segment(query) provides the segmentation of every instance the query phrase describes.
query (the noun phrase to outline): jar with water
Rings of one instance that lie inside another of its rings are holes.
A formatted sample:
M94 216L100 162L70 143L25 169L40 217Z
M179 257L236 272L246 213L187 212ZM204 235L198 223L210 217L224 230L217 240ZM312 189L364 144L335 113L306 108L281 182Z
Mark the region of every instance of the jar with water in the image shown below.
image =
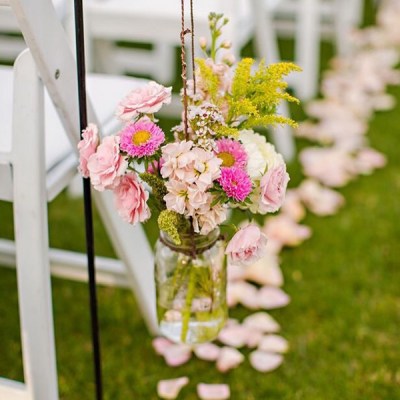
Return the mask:
M227 320L226 285L227 279L226 272L225 241L221 239L219 229L215 229L207 235L193 234L181 234L181 245L176 245L165 232L161 231L159 239L156 244L155 265L155 274L157 294L157 312L160 330L162 335L175 342L193 344L206 342L215 339Z

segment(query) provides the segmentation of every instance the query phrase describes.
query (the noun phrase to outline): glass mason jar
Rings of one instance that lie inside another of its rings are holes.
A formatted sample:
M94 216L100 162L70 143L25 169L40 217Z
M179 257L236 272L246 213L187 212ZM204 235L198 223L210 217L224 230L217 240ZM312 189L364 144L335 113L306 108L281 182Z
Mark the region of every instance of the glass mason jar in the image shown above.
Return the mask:
M181 245L177 245L162 231L156 244L155 265L155 273L157 296L157 313L161 333L166 337L175 342L192 344L205 342L215 339L227 320L228 313L226 299L226 269L225 242L220 239L220 233L218 228L206 235L181 235Z

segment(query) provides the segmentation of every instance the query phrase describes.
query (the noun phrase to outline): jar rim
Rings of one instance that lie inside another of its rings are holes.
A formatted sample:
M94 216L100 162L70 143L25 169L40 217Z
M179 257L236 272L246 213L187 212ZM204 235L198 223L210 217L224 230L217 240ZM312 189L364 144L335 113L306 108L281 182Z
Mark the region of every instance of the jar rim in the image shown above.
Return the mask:
M201 253L207 250L213 246L217 241L221 239L219 226L214 229L206 235L203 235L199 233L189 234L180 234L181 244L177 245L165 231L160 231L160 235L159 239L161 242L172 250L184 253L189 255L193 255L193 247L195 248L194 252L197 254Z

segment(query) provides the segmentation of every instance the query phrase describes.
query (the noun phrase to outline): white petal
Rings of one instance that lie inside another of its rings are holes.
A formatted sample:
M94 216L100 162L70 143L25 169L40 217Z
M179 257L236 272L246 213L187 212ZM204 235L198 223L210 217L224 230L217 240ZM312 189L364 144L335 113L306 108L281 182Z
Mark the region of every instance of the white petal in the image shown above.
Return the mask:
M194 347L194 352L196 356L200 359L207 361L216 361L219 355L221 350L220 347L212 343L203 343L205 344L201 344Z
M227 326L223 328L220 332L218 336L218 340L224 344L230 346L239 348L244 346L246 344L248 336L248 330L242 325L237 324L235 325Z
M243 322L244 325L252 329L257 330L264 333L274 333L279 331L280 327L273 317L271 317L268 313L264 312L257 312L245 318Z
M268 372L276 369L282 364L283 360L283 356L279 354L270 353L258 350L251 353L249 357L250 363L255 369L261 372Z
M166 349L173 345L174 343L168 339L164 337L158 337L154 339L153 338L152 344L154 349L156 353L160 355L164 355Z
M179 366L186 363L191 357L191 350L190 346L183 344L173 344L165 350L163 355L167 365L174 367Z
M278 257L275 255L267 253L265 256L252 265L246 268L244 276L245 280L249 280L261 285L282 286L283 284L283 277L278 261Z
M197 394L201 400L225 400L230 398L230 390L228 385L224 384L207 384L201 383L197 385Z
M258 346L258 350L261 350L266 352L279 353L285 353L288 351L289 347L288 341L282 337L277 335L265 335L260 341Z
M267 286L264 286L259 290L257 298L258 298L258 303L261 308L266 309L272 309L284 307L290 303L290 297L284 292L281 289Z
M217 365L216 363L217 369L221 372L226 372L231 369L235 368L244 361L244 357L242 353L240 353L237 349L229 347L223 347L217 360Z
M181 377L176 379L164 380L159 381L157 385L157 392L159 397L163 399L176 399L178 396L180 391L183 387L189 383L189 379L186 377Z

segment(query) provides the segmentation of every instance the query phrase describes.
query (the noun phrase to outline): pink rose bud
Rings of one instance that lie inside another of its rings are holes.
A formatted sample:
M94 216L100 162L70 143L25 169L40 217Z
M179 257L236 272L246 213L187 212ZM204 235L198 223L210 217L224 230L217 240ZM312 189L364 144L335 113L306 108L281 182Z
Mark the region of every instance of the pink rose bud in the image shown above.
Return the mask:
M267 237L263 234L258 226L250 224L241 229L235 234L227 245L226 252L232 264L241 265L251 265L264 256L266 251Z
M204 37L200 37L199 42L201 48L204 49L206 48L207 44L207 39Z

